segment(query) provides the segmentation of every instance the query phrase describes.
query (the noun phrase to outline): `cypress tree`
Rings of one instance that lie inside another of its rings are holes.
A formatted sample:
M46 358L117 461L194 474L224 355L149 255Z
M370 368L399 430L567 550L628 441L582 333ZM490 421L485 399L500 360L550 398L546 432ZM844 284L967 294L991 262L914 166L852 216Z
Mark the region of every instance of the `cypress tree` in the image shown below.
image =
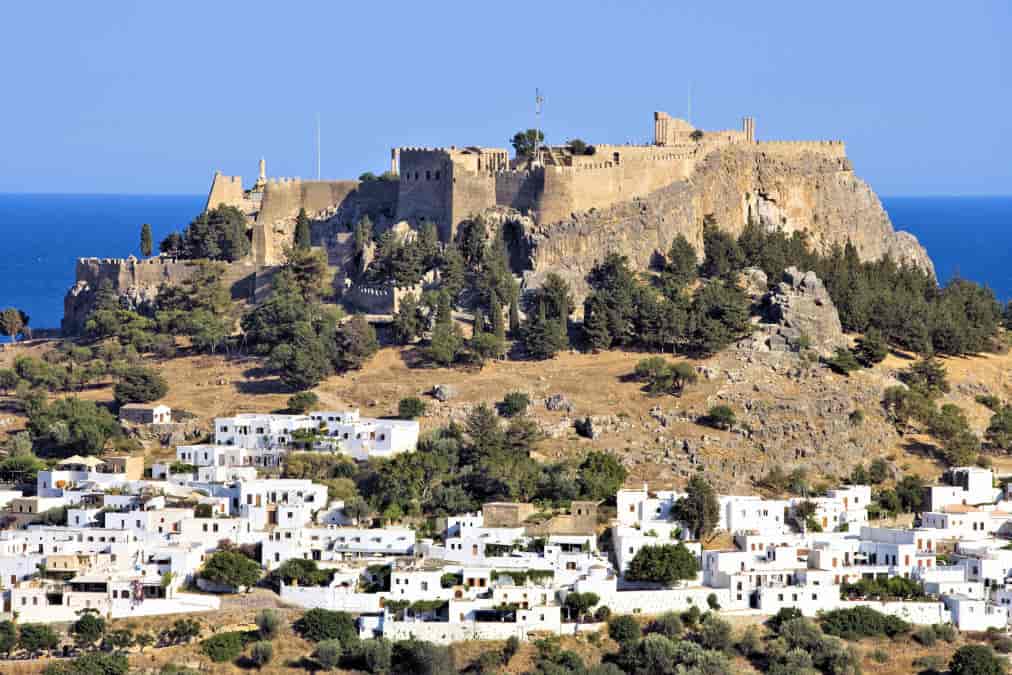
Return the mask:
M151 257L153 248L152 235L152 231L149 223L142 224L140 239L140 249L143 257Z
M515 337L519 336L521 326L520 325L519 311L516 297L510 300L509 311L509 329L512 336Z
M501 306L496 294L493 294L490 303L490 311L491 329L495 336L501 340L505 340L505 324Z
M296 219L294 235L294 243L296 248L301 249L307 249L311 247L311 232L309 219L304 208L301 208Z

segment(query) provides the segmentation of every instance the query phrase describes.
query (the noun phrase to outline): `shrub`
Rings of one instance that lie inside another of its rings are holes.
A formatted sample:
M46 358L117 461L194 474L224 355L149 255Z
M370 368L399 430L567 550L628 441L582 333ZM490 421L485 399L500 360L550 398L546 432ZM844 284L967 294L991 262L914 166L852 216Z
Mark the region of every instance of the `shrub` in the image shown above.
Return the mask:
M50 664L42 671L44 675L126 675L129 671L129 664L127 656L123 654L101 653L96 652L83 655L66 662L55 662Z
M352 658L359 668L369 673L384 673L389 672L392 661L392 644L388 641L381 638L361 641L354 649Z
M256 622L260 636L264 640L271 640L277 637L280 631L281 625L281 619L275 610L269 609L263 609L256 615Z
M762 652L762 639L760 635L759 630L755 625L751 625L746 628L736 646L739 653L747 658L751 657Z
M1004 659L998 656L990 647L983 645L965 645L956 650L949 663L949 668L951 675L1004 675L1006 671Z
M1001 636L992 641L992 646L997 653L1006 654L1012 653L1012 638Z
M608 622L608 633L610 638L622 645L627 645L636 642L641 636L641 629L639 624L633 617L626 615L614 617Z
M878 663L887 663L889 660L889 654L885 650L879 649L874 649L870 654L870 658L874 661Z
M914 632L913 637L916 641L925 646L933 646L937 640L937 636L933 627L929 626L922 626Z
M711 406L706 415L700 418L699 422L704 425L717 429L730 430L734 425L736 421L736 417L734 412L729 406L723 405Z
M937 637L942 640L948 643L954 643L958 637L958 630L951 624L936 624L934 627Z
M788 622L803 617L802 613L796 607L783 607L774 615L767 620L764 624L774 633L779 634L784 624Z
M943 672L946 668L945 660L941 656L935 655L924 655L913 659L912 665L916 668L921 669L921 672L926 674Z
M886 615L864 606L834 610L821 615L821 624L824 631L828 634L850 640L859 639L864 637L883 636L894 637L909 630L911 625L897 617Z
M501 415L510 418L525 413L530 405L530 397L525 392L514 391L506 394L503 401L498 406Z
M860 369L861 365L850 350L844 347L837 347L832 357L825 359L826 365L836 372L848 376L852 372Z
M322 640L318 645L314 655L316 660L326 669L334 669L339 666L343 653L343 649L340 640L334 639Z
M698 633L698 641L704 648L724 652L729 651L733 645L731 625L714 613L707 613L703 620Z
M684 626L682 621L678 614L674 612L666 612L656 619L649 625L648 630L651 633L657 633L672 639L678 639L684 630Z
M707 604L711 610L720 610L721 606L715 593L710 593L707 597Z
M269 663L273 657L273 646L271 642L264 640L253 643L251 648L250 659L255 666L261 668Z
M208 638L201 642L201 651L213 661L219 663L230 662L235 660L241 654L244 645L243 634L239 632L226 632L216 634Z
M611 616L611 609L607 606L603 605L598 607L594 614L595 621L600 622L608 622Z
M304 414L308 412L319 403L319 399L317 395L310 391L303 391L295 394L287 399L287 409L290 414Z
M417 397L407 397L400 400L398 406L398 416L400 419L411 420L420 417L424 415L427 407L424 401Z
M354 621L350 615L344 612L321 609L310 609L295 624L295 629L306 639L313 642L335 639L340 640L342 645L351 645L357 642L357 631Z

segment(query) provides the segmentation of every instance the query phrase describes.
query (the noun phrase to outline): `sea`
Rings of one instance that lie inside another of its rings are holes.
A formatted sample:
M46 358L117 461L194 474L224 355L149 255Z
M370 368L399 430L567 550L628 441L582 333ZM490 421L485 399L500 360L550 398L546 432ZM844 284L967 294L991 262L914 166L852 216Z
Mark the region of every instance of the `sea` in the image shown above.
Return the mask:
M14 305L29 314L33 328L58 328L63 312L63 296L75 280L75 264L78 257L112 257L139 256L141 224L150 223L155 245L172 230L182 229L203 207L205 195L114 195L0 194L0 309ZM988 285L1003 302L1012 300L1012 196L980 197L925 197L903 196L881 198L896 228L912 232L928 250L941 283L957 276Z

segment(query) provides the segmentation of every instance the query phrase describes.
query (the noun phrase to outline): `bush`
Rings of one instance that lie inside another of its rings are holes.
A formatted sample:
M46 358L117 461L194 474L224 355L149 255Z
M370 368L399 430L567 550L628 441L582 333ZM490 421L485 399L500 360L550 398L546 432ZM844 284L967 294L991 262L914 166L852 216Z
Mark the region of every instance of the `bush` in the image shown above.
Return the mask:
M526 412L530 404L530 400L529 395L523 392L515 391L506 394L503 401L498 406L500 414L505 417L511 418Z
M368 673L384 673L389 672L392 661L392 645L388 640L380 639L371 639L359 642L353 653L353 660L358 667Z
M874 661L881 664L887 663L889 660L889 654L885 650L879 649L874 649L870 654L870 658Z
M122 374L120 380L114 388L114 397L117 403L121 405L129 403L147 403L164 397L168 391L168 385L165 379L159 374L147 368L139 367L131 367Z
M779 634L784 624L788 622L803 617L802 613L796 607L783 607L774 615L767 620L764 624L774 633Z
M310 391L303 391L295 394L287 399L287 409L290 414L304 414L308 412L319 403L319 399L317 395Z
M633 617L626 615L614 617L608 622L608 633L610 638L621 645L627 645L636 642L641 636L641 629L639 624Z
M663 614L651 623L648 628L648 632L660 634L671 639L678 639L684 630L684 625L679 615L674 612L668 612Z
M594 614L595 621L600 622L608 622L611 617L611 609L607 606L603 605L598 607Z
M238 632L217 633L201 642L201 651L213 661L219 663L235 661L242 652L244 645L243 633Z
M398 418L406 420L411 420L420 417L424 415L427 407L424 401L417 397L407 397L400 400L398 406Z
M949 668L951 675L1004 675L1006 671L1004 659L998 656L990 647L983 645L966 645L959 648L952 657L949 663Z
M256 615L256 622L260 636L264 640L271 640L277 637L280 631L281 625L281 618L274 609L263 609Z
M959 634L957 629L951 624L936 624L934 627L937 637L946 642L951 644L957 640Z
M734 425L736 421L736 417L734 412L729 406L723 405L718 405L710 408L705 416L701 417L699 422L704 425L715 429L730 430Z
M934 628L930 626L923 626L914 631L913 638L922 645L929 647L934 645L938 639Z
M255 666L261 668L269 663L273 657L273 646L271 642L265 640L256 642L252 645L250 659Z
M724 652L730 651L733 644L731 625L714 613L707 613L698 632L698 642L707 649Z
M334 639L322 640L318 645L314 655L316 660L326 669L335 669L339 666L343 653L343 649L340 640Z
M926 655L915 658L911 664L916 668L921 669L921 672L927 674L943 672L946 668L945 660L941 656L935 655Z
M910 625L898 617L886 615L864 606L834 610L823 614L820 621L823 629L827 634L849 640L853 640L866 637L883 636L894 637L910 630Z
M1008 654L1012 653L1012 638L1001 636L992 641L992 646L996 652L1003 654Z
M44 675L126 675L129 671L129 664L127 656L123 654L100 653L96 652L83 655L69 661L51 663L42 671Z
M682 543L651 546L645 546L640 549L629 564L626 578L635 581L645 581L661 583L669 586L680 580L694 579L698 572L698 564L695 557Z
M351 645L357 643L357 631L353 618L348 613L321 609L310 609L294 625L295 629L306 639L313 642L336 639L340 641L342 645Z
M715 593L710 593L707 597L707 604L710 609L715 611L720 610L721 606Z

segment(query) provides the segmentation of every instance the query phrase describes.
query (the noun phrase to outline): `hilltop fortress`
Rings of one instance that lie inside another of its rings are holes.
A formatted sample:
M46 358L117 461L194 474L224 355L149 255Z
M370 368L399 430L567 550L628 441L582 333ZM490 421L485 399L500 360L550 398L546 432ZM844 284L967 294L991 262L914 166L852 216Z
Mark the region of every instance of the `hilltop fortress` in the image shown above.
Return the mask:
M282 263L284 246L292 241L295 217L302 208L314 221L314 243L327 247L330 262L341 269L349 258L350 226L367 214L380 232L401 222L416 229L422 222L434 222L443 242L452 239L460 222L481 215L510 226L508 245L527 286L536 286L550 270L561 274L582 295L587 271L611 250L627 256L635 267L643 269L681 233L701 251L704 218L735 234L751 221L790 232L803 230L818 251L851 240L864 260L887 256L934 271L929 257L912 235L895 231L872 188L855 175L842 141L758 141L753 117L744 117L740 129L704 131L661 111L653 114L653 143L635 145L542 146L533 157L511 157L508 149L471 146L436 148L404 147L392 148L390 171L379 179L323 181L268 177L263 159L256 182L247 190L240 177L215 173L206 206L233 205L249 218L252 253L247 264L260 271ZM83 304L75 299L77 313Z

